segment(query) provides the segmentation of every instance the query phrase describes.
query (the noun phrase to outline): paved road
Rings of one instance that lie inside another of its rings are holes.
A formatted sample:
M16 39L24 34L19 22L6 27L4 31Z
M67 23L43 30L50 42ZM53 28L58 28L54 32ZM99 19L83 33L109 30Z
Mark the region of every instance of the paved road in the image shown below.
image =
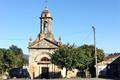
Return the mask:
M71 79L34 79L35 80L120 80L120 79L108 79L96 78L73 78ZM29 79L8 79L11 80L31 80ZM33 79L32 79L32 80L33 80Z

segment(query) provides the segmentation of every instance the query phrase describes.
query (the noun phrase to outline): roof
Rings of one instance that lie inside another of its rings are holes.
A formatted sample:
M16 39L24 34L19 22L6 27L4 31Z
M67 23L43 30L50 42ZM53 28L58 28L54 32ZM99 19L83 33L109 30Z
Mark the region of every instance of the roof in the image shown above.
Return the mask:
M41 14L41 18L46 17L52 17L47 7L45 7Z
M113 55L109 55L105 57L103 61L98 63L99 66L101 66L109 64L119 63L120 61L120 54L111 54Z
M51 41L45 38L41 39L42 40L32 42L31 45L30 44L28 48L31 49L55 49L59 47L60 46L58 42L54 40L55 41Z
M115 58L120 56L120 54L112 54L110 55L109 55L104 58L104 61L106 61L112 58Z

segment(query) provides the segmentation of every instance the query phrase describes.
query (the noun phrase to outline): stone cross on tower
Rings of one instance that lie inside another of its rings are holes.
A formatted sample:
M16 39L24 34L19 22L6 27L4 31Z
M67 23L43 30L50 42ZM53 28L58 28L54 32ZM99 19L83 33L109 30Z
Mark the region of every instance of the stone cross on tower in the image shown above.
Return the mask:
M48 0L45 0L45 6L47 7Z

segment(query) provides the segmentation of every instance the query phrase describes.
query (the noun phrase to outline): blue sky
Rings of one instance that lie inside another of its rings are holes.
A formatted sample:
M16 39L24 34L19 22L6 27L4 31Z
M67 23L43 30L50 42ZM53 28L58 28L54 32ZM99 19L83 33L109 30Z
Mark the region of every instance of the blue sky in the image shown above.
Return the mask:
M97 47L102 49L106 52L104 53L109 53L120 52L120 36L119 38L120 32L120 0L48 0L48 6L53 18L53 32L56 40L58 40L59 36L61 36L63 44L68 42L72 44L74 43L78 46L85 44L93 44L93 35L92 26L95 26L96 30L96 37ZM39 18L42 10L44 9L45 5L45 0L0 0L0 48L7 48L13 44L18 46L18 47L22 48L25 54L28 54L28 49L27 49L29 37L32 37L34 41L40 31L40 23Z

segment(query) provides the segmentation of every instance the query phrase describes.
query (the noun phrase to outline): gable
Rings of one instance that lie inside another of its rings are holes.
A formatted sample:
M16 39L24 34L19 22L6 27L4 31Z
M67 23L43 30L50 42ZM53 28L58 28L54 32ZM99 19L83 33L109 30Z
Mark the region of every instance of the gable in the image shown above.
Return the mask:
M45 39L39 40L41 41L36 42L28 48L42 48L40 49L45 48L58 48L60 46L56 43L58 42L53 42L49 40L44 38Z

